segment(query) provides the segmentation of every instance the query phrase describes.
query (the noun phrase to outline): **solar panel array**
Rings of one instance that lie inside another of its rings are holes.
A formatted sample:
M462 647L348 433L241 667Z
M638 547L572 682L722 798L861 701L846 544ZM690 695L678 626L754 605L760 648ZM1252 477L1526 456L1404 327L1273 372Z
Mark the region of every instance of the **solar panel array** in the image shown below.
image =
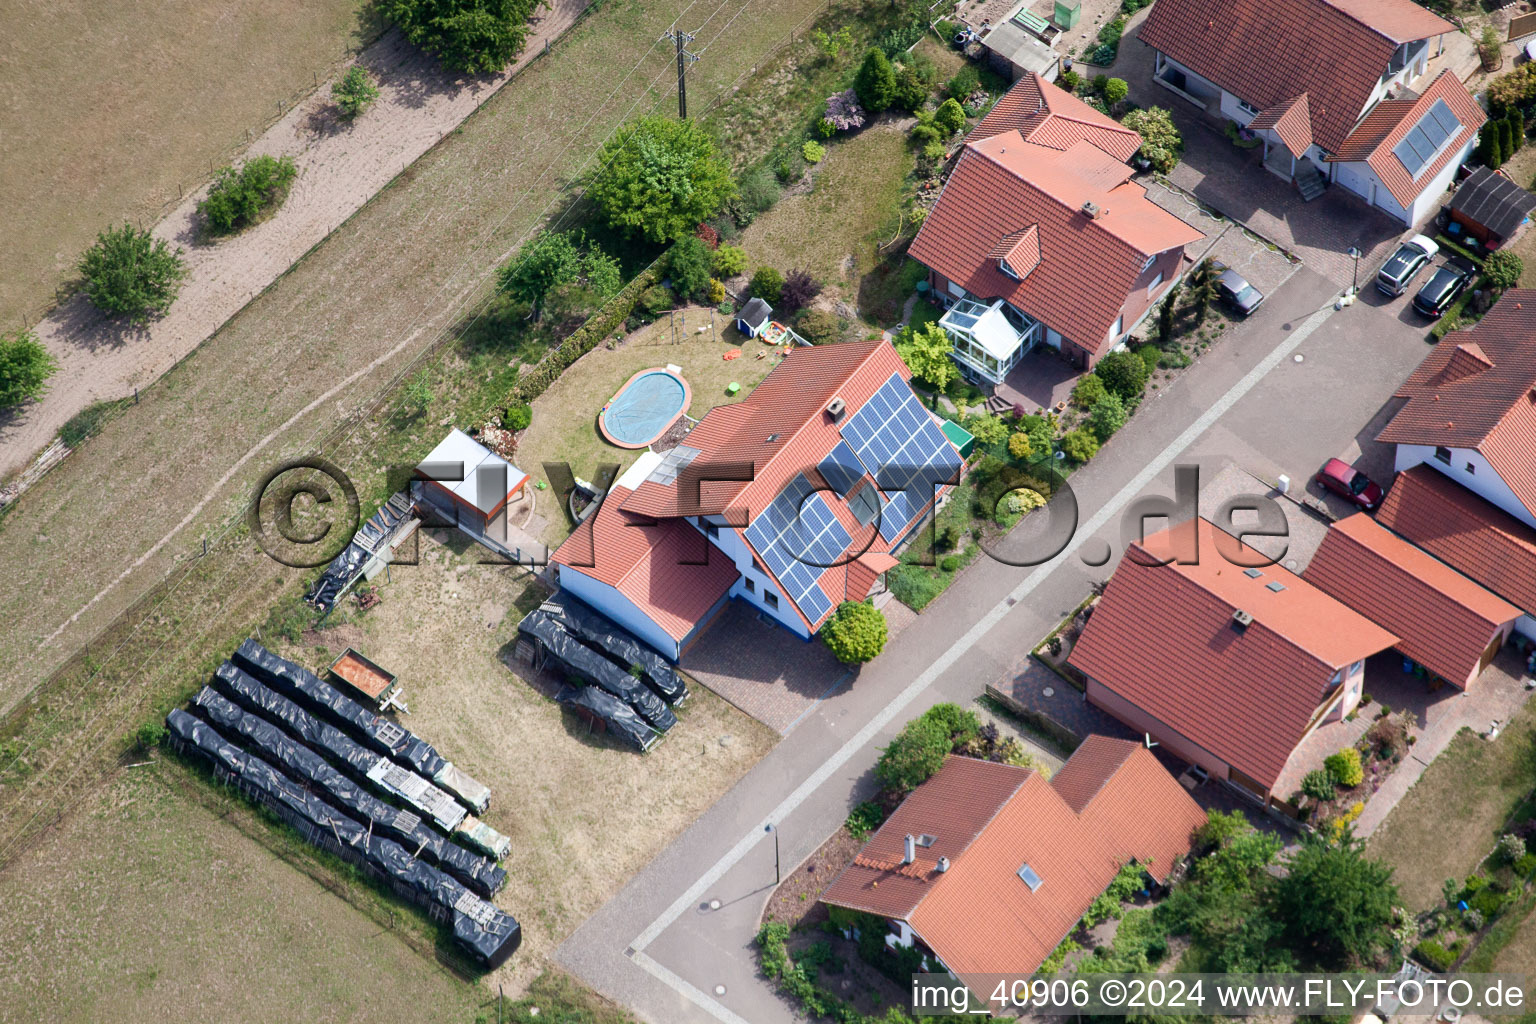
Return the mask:
M1460 124L1443 100L1437 100L1402 140L1395 145L1393 151L1410 175L1416 178L1439 150L1459 130Z
M880 525L880 534L889 544L899 537L923 509L934 499L938 487L956 480L961 466L961 458L900 375L894 373L842 428L841 435L886 494Z
M810 622L817 623L831 608L831 602L819 585L820 578L840 559L851 543L852 538L838 520L822 494L818 493L804 474L799 474L780 493L763 513L756 517L746 531L746 537L789 596Z
M820 474L837 492L840 496L846 499L853 488L864 475L864 468L846 442L840 442L817 467Z

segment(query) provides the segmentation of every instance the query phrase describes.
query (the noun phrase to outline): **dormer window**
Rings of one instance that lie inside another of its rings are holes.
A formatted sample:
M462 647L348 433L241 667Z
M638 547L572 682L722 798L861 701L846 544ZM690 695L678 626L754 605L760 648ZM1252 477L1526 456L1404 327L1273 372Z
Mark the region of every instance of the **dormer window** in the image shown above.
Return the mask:
M1005 236L995 246L990 255L997 259L1000 272L1016 281L1023 281L1040 262L1041 257L1039 233L1035 224Z
M1006 258L999 260L999 269L1007 276L1015 280L1022 280L1024 276L1015 271Z

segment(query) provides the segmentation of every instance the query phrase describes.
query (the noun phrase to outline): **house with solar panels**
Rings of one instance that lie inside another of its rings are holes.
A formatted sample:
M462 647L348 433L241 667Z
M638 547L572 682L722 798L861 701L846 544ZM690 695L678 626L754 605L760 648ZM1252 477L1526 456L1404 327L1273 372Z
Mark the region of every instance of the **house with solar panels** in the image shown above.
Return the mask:
M551 557L557 584L616 621L675 661L727 601L740 600L757 607L765 618L809 640L843 600L861 601L879 592L898 551L946 499L964 467L957 447L908 386L909 372L887 340L794 349L743 402L713 408L679 445L665 452L647 451L616 480L596 512L587 518Z

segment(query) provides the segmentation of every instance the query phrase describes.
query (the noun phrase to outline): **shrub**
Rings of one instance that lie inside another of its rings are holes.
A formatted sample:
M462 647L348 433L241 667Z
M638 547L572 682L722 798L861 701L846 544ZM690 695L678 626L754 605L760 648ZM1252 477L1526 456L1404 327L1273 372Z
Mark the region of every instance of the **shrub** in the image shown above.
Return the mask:
M958 71L949 81L946 86L947 96L963 103L969 96L980 88L980 75L975 67L967 64Z
M1348 788L1360 785L1363 780L1363 771L1359 751L1351 747L1341 750L1325 759L1325 768L1337 783Z
M952 573L956 572L963 568L965 563L963 557L957 554L952 554L944 557L939 564L941 571Z
M1425 938L1414 948L1414 955L1421 963L1435 971L1442 973L1450 971L1458 957L1433 938Z
M1483 263L1483 271L1490 285L1500 289L1512 288L1518 284L1523 273L1523 262L1518 254L1508 249L1500 249L1488 254Z
M1037 508L1044 507L1047 499L1036 490L1020 487L1005 493L994 514L994 522L1001 528L1010 529L1025 515Z
M197 204L198 212L204 217L207 228L212 234L226 234L250 225L281 204L297 172L292 158L287 156L280 158L264 155L247 160L237 171L233 166L223 168L217 176L207 196Z
M1530 853L1526 853L1515 861L1513 867L1517 874L1523 878L1528 878L1534 873L1536 873L1536 854Z
M537 0L383 0L379 9L383 17L399 26L408 40L415 45L435 54L446 67L468 73L494 73L503 70L521 51L525 43L528 21L538 5Z
M776 177L767 167L759 166L746 172L738 182L739 198L750 219L756 215L768 210L777 202L781 194L781 187Z
M807 140L802 144L801 151L803 159L808 163L813 164L819 163L825 157L825 147L820 143L813 140Z
M865 111L854 89L849 89L828 97L823 123L832 127L832 132L819 130L824 137L828 137L836 131L848 131L863 127L867 120Z
M1168 110L1156 106L1132 111L1122 118L1121 124L1138 132L1144 140L1139 155L1150 162L1155 170L1165 174L1171 171L1178 161L1183 149L1183 140Z
M936 389L943 389L959 378L959 371L952 358L953 342L947 332L935 322L931 321L918 328L909 323L898 335L893 347L916 379Z
M1102 94L1106 103L1113 106L1125 100L1128 94L1128 84L1125 80L1118 78L1110 78L1103 84Z
M891 568L887 574L887 584L895 598L915 611L922 611L942 590L942 586L935 576L918 566L903 564Z
M803 269L793 269L785 277L781 287L779 304L784 313L793 314L802 309L818 296L822 290L822 284Z
M845 823L850 834L855 840L863 842L883 823L887 815L885 809L879 804L872 801L864 801L855 806L848 816Z
M138 727L134 735L134 745L138 750L146 753L161 744L166 738L168 731L163 721L158 717Z
M1080 464L1089 461L1097 452L1099 448L1099 440L1089 431L1081 427L1070 432L1062 439L1061 446L1067 457Z
M1473 932L1480 930L1485 925L1485 916L1483 912L1474 907L1472 907L1462 913L1462 922L1467 929Z
M1514 834L1506 833L1499 838L1497 845L1497 853L1505 863L1513 864L1517 862L1527 854L1527 845L1524 839Z
M1070 93L1075 93L1079 88L1082 82L1081 75L1077 72L1073 70L1068 70L1060 73L1056 84L1061 88Z
M691 298L703 298L707 296L710 280L711 254L705 242L696 236L687 236L676 241L667 253L667 268L674 288L680 296Z
M1162 353L1155 345L1145 344L1132 349L1147 367L1149 375L1159 366L1162 358Z
M750 294L774 305L779 303L784 282L783 276L774 267L759 267L752 277L749 286Z
M628 234L639 234L651 242L666 243L692 234L699 223L708 219L738 192L727 164L719 157L709 131L696 121L653 115L636 120L610 138L599 151L596 170L588 181L586 194L609 225Z
M646 289L639 297L637 304L643 311L653 316L657 314L671 310L675 307L676 301L673 292L664 285L658 283Z
M885 786L898 792L907 792L919 786L936 772L952 749L952 743L945 725L926 717L920 717L909 722L882 752L875 768L875 775Z
M1017 461L1026 461L1035 453L1029 434L1021 430L1013 433L1008 439L1008 454Z
M796 329L799 334L814 345L822 345L836 342L841 336L843 328L841 320L833 313L823 310L808 310L801 314L796 324Z
M1101 443L1107 441L1125 424L1127 417L1125 407L1119 396L1111 392L1106 394L1094 403L1088 422L1088 427Z
M1094 372L1101 378L1107 391L1115 394L1129 406L1139 399L1147 382L1149 373L1145 363L1133 352L1123 349L1109 353L1098 363Z
M508 430L515 432L526 429L531 423L532 417L531 405L526 402L517 401L508 406L503 417L503 426Z
M933 123L946 138L958 132L965 126L966 120L965 111L953 97L944 101L934 113Z
M29 329L0 334L0 412L42 395L46 391L48 379L57 371L57 362Z
M99 234L97 240L81 257L77 267L85 281L85 292L92 303L106 314L126 316L133 324L141 324L168 308L188 274L180 249L173 250L166 242L152 238L148 232L125 223L121 229L107 229Z
M707 300L709 304L717 307L725 301L726 297L726 290L724 284L716 278L710 278L707 290Z
M344 118L351 119L357 116L377 99L380 93L368 71L359 65L354 64L332 87L332 96L340 113Z
M1008 439L1008 428L998 415L983 412L967 416L961 425L976 438L978 443L984 447L991 447L1002 444Z
M552 292L578 280L581 274L582 258L578 237L568 232L542 232L524 244L508 262L498 269L498 288L515 301L529 305L534 321L541 318L545 302Z
M1029 414L1020 419L1020 426L1023 432L1027 434L1034 454L1042 456L1047 455L1051 452L1055 431L1052 421L1043 415Z
M722 279L737 276L745 271L747 263L747 256L745 251L741 246L727 245L722 245L714 251L712 258L712 269L714 274Z
M884 51L872 47L866 54L854 80L854 91L860 104L866 110L872 113L878 113L888 108L895 99L896 89L895 71Z
M1102 378L1092 371L1080 377L1074 386L1071 397L1074 404L1082 408L1090 409L1102 398L1108 393Z
M893 106L909 113L915 113L923 108L927 100L929 92L929 85L911 66L901 68L897 73L895 94L893 101Z
M1334 795L1336 790L1334 780L1327 770L1319 769L1307 772L1302 781L1301 790L1307 796L1318 801L1331 799Z

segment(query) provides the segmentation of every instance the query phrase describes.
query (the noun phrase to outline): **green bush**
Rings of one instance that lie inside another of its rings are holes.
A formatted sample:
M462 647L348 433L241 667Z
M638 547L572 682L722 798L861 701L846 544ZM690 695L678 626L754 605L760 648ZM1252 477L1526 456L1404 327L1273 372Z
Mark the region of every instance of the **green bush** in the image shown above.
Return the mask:
M1319 801L1331 799L1336 791L1335 783L1328 771L1321 769L1307 772L1302 781L1301 790L1306 796Z
M965 563L963 556L956 554L952 554L944 557L939 563L939 567L941 571L952 573L956 572L963 568Z
M1488 254L1483 263L1483 270L1489 284L1500 289L1512 288L1519 284L1523 271L1523 263L1519 255L1509 249L1500 249Z
M984 447L992 447L1005 443L1009 433L1008 427L998 415L983 412L970 415L964 419L962 426L975 437L978 443Z
M803 312L796 322L795 329L799 334L814 345L822 345L836 342L840 339L843 329L842 321L836 314L823 310L810 309Z
M526 39L528 22L538 5L537 0L382 0L378 10L383 17L399 26L407 39L415 45L435 54L446 67L471 74L500 72L522 51Z
M1081 74L1073 70L1068 70L1060 73L1056 84L1061 88L1070 93L1075 93L1079 88L1082 82Z
M861 106L872 115L889 108L895 100L897 86L895 72L886 53L878 48L871 48L867 53L855 77L853 87Z
M84 279L85 294L97 308L110 315L124 316L133 324L142 324L169 308L189 272L178 248L173 250L165 241L152 238L149 232L125 223L121 229L107 229L99 234L97 240L81 257L77 267Z
M948 97L963 103L969 96L980 88L980 75L974 66L967 64L958 71L947 83L946 90Z
M994 521L1000 528L1010 529L1015 525L1029 512L1046 505L1046 498L1038 491L1025 487L1020 487L1007 492L999 503L994 513Z
M766 167L761 165L748 170L737 182L740 204L746 217L745 224L740 216L736 218L743 228L757 215L765 212L776 204L781 194L781 186L776 176Z
M952 136L964 128L966 121L965 112L958 101L950 97L943 102L934 113L933 122L945 138Z
M1111 392L1106 394L1094 403L1088 421L1088 427L1101 443L1106 442L1125 424L1127 417L1125 407L1119 396Z
M888 634L887 624L883 614L867 602L845 600L822 626L819 632L823 641L838 660L846 664L862 664L878 656L885 644Z
M721 245L713 252L712 269L715 276L723 279L736 276L744 272L747 264L747 256L743 247L731 245Z
M1336 753L1325 758L1324 766L1332 778L1340 785L1350 788L1360 785L1363 780L1363 771L1359 751L1351 747L1342 749Z
M1527 853L1519 858L1513 865L1515 871L1521 878L1528 878L1534 873L1536 873L1536 853Z
M30 330L19 330L0 334L0 412L42 395L47 390L47 380L57 371L57 362Z
M134 746L141 752L147 752L160 745L165 739L167 735L167 728L162 720L158 717L140 726L134 733Z
M594 204L604 220L615 229L659 244L695 234L698 224L707 220L738 194L738 184L732 180L728 163L718 155L711 133L699 123L654 114L630 123L605 142L597 156L597 168L588 181L585 196ZM777 198L777 183L766 169L758 168L772 187Z
M204 217L208 232L214 234L227 234L252 224L281 205L297 172L292 157L275 158L268 154L245 161L238 170L229 165L219 172L207 196L198 203L197 210Z
M693 299L705 298L709 288L712 254L704 241L696 236L687 236L676 241L667 254L667 267L673 287L680 296Z
M1519 836L1511 833L1506 833L1499 838L1496 849L1499 856L1504 862L1512 865L1516 863L1527 854L1526 840Z
M1108 78L1101 92L1106 103L1113 106L1125 100L1128 94L1128 84L1125 80L1118 78Z
M1088 462L1099 450L1099 440L1089 431L1081 427L1068 433L1061 441L1061 448L1067 457L1080 464Z
M1020 461L1028 460L1034 453L1033 443L1028 433L1021 430L1011 434L1008 441L1008 452L1011 458Z
M901 793L913 790L937 772L953 748L947 731L941 723L922 716L909 722L882 752L875 768L875 776L887 787Z
M1131 111L1120 121L1123 125L1136 131L1143 137L1143 144L1138 154L1149 161L1157 172L1165 174L1171 171L1178 161L1183 150L1183 140L1168 110L1155 106Z
M863 842L883 823L887 815L885 810L881 805L871 801L865 801L858 804L848 816L845 823L850 835L856 840Z
M943 591L943 584L924 568L919 566L904 564L891 568L887 573L887 584L895 598L915 611L921 611Z
M1414 957L1428 967L1437 972L1444 973L1450 971L1454 965L1458 955L1447 949L1436 940L1432 938L1425 938L1414 949Z
M802 144L801 151L802 157L807 163L814 164L819 163L825 156L825 147L820 143L813 140L807 140Z
M1073 403L1081 408L1091 409L1094 405L1108 393L1102 378L1092 371L1080 377L1074 386L1071 396Z
M380 93L368 71L361 66L354 64L332 87L332 96L340 113L344 118L351 119L357 116L377 99Z
M674 309L676 305L676 299L674 293L663 284L658 283L645 290L638 298L637 307L652 316Z
M1109 392L1116 394L1130 409L1140 397L1148 380L1149 370L1140 357L1125 348L1110 353L1100 360L1094 371Z
M507 429L514 432L524 430L531 424L532 416L531 404L525 402L513 402L506 410L503 420L503 426Z
M1133 351L1147 366L1149 377L1152 371L1158 367L1162 358L1162 352L1156 345L1146 344L1137 347Z
M781 273L772 267L759 267L753 275L749 287L750 294L764 300L772 306L780 301L783 284L783 277Z

